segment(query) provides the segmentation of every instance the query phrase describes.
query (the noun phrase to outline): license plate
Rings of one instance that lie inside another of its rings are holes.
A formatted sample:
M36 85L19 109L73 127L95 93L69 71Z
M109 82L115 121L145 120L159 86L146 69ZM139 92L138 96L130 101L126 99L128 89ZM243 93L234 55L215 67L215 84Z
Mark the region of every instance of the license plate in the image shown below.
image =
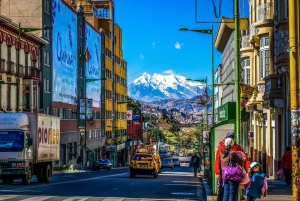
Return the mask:
M145 165L144 166L143 164L139 166L145 168L147 166Z

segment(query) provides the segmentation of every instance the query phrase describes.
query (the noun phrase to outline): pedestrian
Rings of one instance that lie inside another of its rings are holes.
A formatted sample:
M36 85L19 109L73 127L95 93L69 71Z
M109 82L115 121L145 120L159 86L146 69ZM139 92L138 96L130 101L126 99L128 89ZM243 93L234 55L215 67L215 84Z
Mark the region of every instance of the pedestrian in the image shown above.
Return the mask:
M238 199L238 194L240 182L246 177L248 176L247 173L246 169L244 166L244 162L246 158L244 153L240 151L233 151L232 149L234 145L234 142L232 138L227 138L225 141L225 147L222 152L221 158L222 178L222 187L224 187L223 196L223 201L237 201Z
M280 169L283 169L285 178L286 186L290 186L291 185L291 181L292 165L292 158L291 147L286 147L286 151L283 155L281 160Z
M262 169L260 164L256 162L252 162L250 166L251 169L250 170L249 174L250 182L247 184L245 186L247 198L247 201L254 201L258 198L261 198L261 196L266 197L267 195L267 190L268 188L267 183L267 179L266 175L262 172Z
M82 168L82 157L79 155L77 159L77 166L80 171Z
M192 167L193 165L194 171L194 175L196 178L197 174L197 171L199 166L200 158L195 151L192 157L191 156L191 160L190 163Z
M233 143L233 144L230 150L233 151L239 151L245 154L245 157L246 155L244 149L239 145L235 143L235 135L233 131L229 131L231 132L227 132L225 138L219 143L216 155L216 157L214 169L216 175L217 183L217 199L218 201L222 201L223 199L224 189L222 185L222 170L221 161L222 151L227 147L225 144L225 140L229 138L232 139L231 143ZM243 165L246 169L247 172L250 167L248 158L246 156ZM229 143L229 142L230 141L226 142Z

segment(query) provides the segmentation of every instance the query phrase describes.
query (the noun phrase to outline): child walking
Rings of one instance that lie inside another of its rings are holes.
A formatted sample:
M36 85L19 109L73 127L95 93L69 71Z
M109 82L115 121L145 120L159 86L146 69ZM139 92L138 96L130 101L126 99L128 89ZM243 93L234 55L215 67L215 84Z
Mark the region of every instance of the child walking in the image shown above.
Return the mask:
M262 169L260 164L256 162L252 162L250 166L251 169L250 170L249 174L250 182L247 184L245 186L247 198L247 201L254 201L258 198L261 198L261 196L266 197L267 193L268 186L267 185L267 179L266 175L262 172Z

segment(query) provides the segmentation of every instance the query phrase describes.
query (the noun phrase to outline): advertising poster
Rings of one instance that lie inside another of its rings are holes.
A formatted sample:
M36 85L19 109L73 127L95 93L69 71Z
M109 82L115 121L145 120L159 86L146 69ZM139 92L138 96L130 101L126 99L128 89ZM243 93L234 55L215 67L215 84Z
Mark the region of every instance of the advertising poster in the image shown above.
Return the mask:
M203 143L206 144L204 143L209 143L210 136L210 132L208 131L203 131Z
M87 99L86 105L87 109L86 107L87 116L87 120L91 120L92 118L92 106L93 100L91 99Z
M80 112L79 116L80 114L80 119L83 120L85 120L85 111L86 107L85 109L85 103L86 99L85 98L81 98L80 101Z
M249 100L252 96L254 89L254 87L241 83L240 82L241 92L241 107L244 108L248 102Z
M77 103L77 54L77 17L75 13L74 13L59 0L52 0L53 7L52 11L53 17L52 21L53 29L53 94L53 101L76 105Z
M101 39L100 34L93 29L90 25L86 23L85 26L85 34L86 46L84 50L86 69L86 79L95 79L95 80L87 82L86 83L86 96L88 99L92 99L92 106L95 107L100 107L101 85L101 81L96 79L100 79L101 75L101 48L100 50L101 44Z

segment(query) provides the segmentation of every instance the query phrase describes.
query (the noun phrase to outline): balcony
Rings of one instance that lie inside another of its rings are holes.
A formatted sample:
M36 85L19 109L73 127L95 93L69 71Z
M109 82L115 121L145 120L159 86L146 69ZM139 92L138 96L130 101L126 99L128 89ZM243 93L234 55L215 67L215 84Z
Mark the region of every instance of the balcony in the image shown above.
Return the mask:
M25 76L25 72L24 67L23 65L19 65L19 77L24 77Z
M5 60L3 59L1 59L0 62L0 73L6 72L5 64Z
M16 67L14 63L15 62L7 61L7 70L6 74L15 75L16 73Z
M41 78L41 70L36 68L32 66L25 66L25 74L24 78L27 79L36 79L40 80Z
M249 43L250 36L248 35L244 35L243 37L242 35L241 48L245 48L250 47L250 41Z
M273 16L271 14L271 9L272 3L265 3L267 4L263 4L259 5L257 9L258 9L257 18L258 16L258 21L270 19L273 19Z

